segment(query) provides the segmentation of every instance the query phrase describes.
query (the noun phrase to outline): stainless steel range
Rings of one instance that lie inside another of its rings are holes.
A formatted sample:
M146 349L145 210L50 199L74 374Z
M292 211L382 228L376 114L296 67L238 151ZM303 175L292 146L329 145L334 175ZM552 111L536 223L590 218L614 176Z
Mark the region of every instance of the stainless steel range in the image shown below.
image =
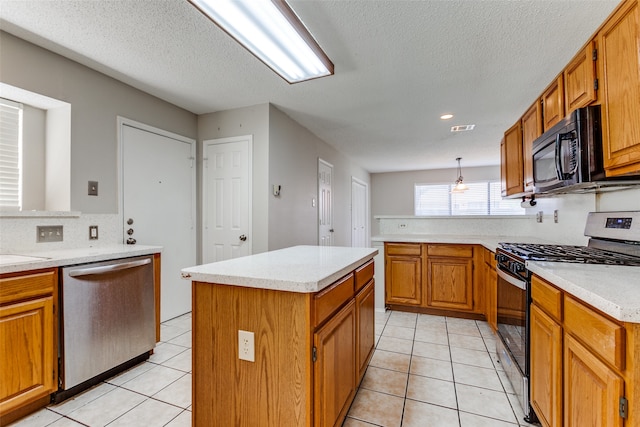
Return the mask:
M529 305L531 301L530 281L531 275L526 266L527 261L561 262L631 266L640 266L640 211L629 211L625 212L589 212L584 235L590 238L587 246L520 243L501 243L496 252L498 278L497 289L498 333L497 348L498 356L521 403L527 422L536 422L536 416L530 404L529 391L530 362L529 357Z

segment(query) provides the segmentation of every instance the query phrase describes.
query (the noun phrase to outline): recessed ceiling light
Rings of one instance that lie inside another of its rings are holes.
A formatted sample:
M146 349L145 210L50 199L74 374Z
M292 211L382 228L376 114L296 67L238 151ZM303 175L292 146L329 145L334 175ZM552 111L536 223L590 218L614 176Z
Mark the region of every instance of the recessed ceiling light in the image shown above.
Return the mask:
M451 132L459 132L470 131L474 129L475 128L475 124L472 124L468 125L460 125L452 126L451 128Z
M439 117L441 118L439 119L446 120L453 118L453 115L451 114L445 114Z

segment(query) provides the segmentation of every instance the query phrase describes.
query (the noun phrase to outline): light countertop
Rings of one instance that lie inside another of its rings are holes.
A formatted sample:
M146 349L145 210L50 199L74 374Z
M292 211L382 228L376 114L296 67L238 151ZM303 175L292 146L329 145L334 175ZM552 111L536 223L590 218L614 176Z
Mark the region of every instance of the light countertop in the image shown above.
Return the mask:
M132 245L117 244L105 246L32 252L24 252L4 254L0 254L0 274L33 270L104 261L108 260L160 253L162 252L162 246Z
M634 323L640 323L640 267L634 267L553 262L536 262L528 261L527 268L532 272L570 294L620 321Z
M543 244L558 243L546 240L528 236L507 236L464 235L429 234L385 234L371 237L372 243L379 242L396 242L419 243L437 243L460 244L474 244L481 245L494 252L500 242L521 243L545 243Z
M193 281L267 289L307 293L318 292L372 258L378 253L378 249L366 248L303 246L295 246L289 248L182 269L183 278Z

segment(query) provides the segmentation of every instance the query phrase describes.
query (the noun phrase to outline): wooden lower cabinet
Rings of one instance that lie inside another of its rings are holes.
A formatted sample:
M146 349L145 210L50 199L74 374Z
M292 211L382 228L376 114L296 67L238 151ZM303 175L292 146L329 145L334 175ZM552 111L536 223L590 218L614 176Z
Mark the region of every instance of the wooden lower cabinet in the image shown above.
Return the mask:
M530 320L531 352L530 356L531 372L531 404L543 427L560 426L562 422L562 327L535 304L532 304L530 314Z
M474 307L473 280L473 260L465 258L433 258L429 257L427 260L428 271L426 303L427 307L468 311L472 311Z
M585 347L569 334L565 334L564 357L564 426L569 427L595 426L602 427L620 427L624 424L618 412L619 398L624 395L624 383L623 379Z
M356 345L357 351L357 363L359 371L358 376L358 383L362 380L369 362L373 354L375 347L375 304L374 283L373 278L356 296L357 336L357 341Z
M341 425L354 398L359 383L373 352L375 336L373 262L362 266L317 293L303 293L198 282L193 282L193 406L192 425L197 426L269 426L332 427ZM238 330L254 332L255 362L240 360L238 356Z
M26 414L18 412L23 408L35 404L42 406L47 404L49 395L57 389L57 322L55 316L57 304L57 269L17 274L8 274L0 277L0 363L0 425Z
M483 249L484 267L484 281L486 300L485 316L494 333L497 331L497 277L495 255L492 251L485 248Z
M422 245L418 243L385 243L385 303L418 306L422 305Z
M359 370L355 363L356 357L356 306L353 300L314 334L314 342L317 360L314 364L314 427L332 427L340 424L345 417L356 391L356 380Z

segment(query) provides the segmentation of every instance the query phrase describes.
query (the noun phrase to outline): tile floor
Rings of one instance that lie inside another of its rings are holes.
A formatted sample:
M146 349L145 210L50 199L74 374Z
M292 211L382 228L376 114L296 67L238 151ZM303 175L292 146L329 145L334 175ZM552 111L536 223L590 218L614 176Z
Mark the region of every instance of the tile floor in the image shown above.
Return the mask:
M343 427L393 427L432 426L443 427L505 427L526 426L520 407L495 355L495 337L486 322L399 312L376 313L376 330L377 348ZM161 340L154 354L148 361L106 381L81 394L58 405L52 405L12 425L13 427L130 426L150 427L159 426L178 427L191 425L191 314L162 323Z

